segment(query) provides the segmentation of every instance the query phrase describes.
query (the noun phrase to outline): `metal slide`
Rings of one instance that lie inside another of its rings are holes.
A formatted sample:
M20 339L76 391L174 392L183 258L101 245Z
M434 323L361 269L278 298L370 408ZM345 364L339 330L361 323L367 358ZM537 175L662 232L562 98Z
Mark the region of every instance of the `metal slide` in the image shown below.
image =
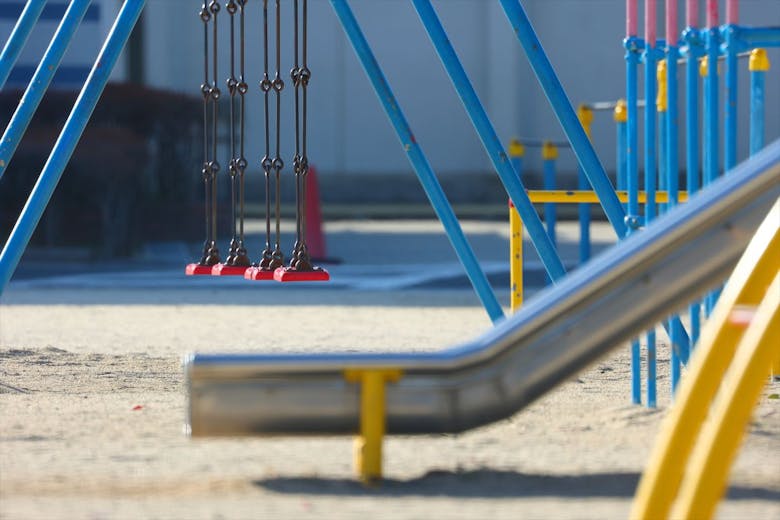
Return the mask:
M192 436L228 436L294 434L354 434L360 425L360 388L344 379L346 369L399 369L403 377L386 387L387 434L456 433L508 417L611 350L665 318L728 277L761 221L780 195L780 139L681 206L658 218L643 231L620 243L528 302L520 311L474 341L444 351L423 354L303 355L190 355L184 362L189 391L189 429Z

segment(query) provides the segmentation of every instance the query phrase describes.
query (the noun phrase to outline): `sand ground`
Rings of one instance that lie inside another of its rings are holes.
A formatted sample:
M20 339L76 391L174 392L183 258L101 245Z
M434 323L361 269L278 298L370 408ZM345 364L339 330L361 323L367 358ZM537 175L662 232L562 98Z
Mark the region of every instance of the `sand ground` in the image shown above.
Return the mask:
M638 479L668 404L668 349L659 349L659 408L655 410L629 405L629 364L626 350L622 348L508 420L465 434L390 438L385 446L386 483L378 489L364 489L353 480L351 438L292 438L237 440L190 440L183 435L185 396L180 359L188 351L340 351L373 350L412 351L445 348L486 330L490 323L469 290L235 292L210 288L155 291L143 290L28 288L14 290L12 285L0 306L0 517L10 519L53 518L492 518L626 518ZM780 382L769 384L732 473L729 496L717 511L720 518L780 518L780 400L767 397L780 392Z

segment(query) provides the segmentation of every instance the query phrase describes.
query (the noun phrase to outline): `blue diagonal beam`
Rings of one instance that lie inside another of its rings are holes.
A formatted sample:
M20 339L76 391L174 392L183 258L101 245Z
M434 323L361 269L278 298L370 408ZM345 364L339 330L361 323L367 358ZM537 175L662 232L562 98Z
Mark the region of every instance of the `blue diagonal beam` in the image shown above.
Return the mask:
M40 62L0 141L0 179L2 178L32 118L58 69L65 52L69 46L92 0L73 0L64 15L62 20Z
M496 322L504 318L503 311L472 249L446 196L421 148L417 142L405 117L381 69L346 0L331 0L332 5L385 111L393 126L434 210L439 218L458 257L465 269L471 283L492 321Z
M145 4L145 0L125 0L114 24L62 131L0 256L0 296L5 289L39 221L86 126L115 65Z
M413 4L472 122L509 196L513 202L548 273L553 281L560 279L566 274L564 266L556 250L528 196L525 188L513 166L452 45L432 5L429 0L413 0Z
M576 113L563 88L519 0L499 0L508 19L529 60L532 67L577 157L579 162L598 197L604 210L618 237L622 238L626 235L625 213L605 170L578 119Z
M0 55L0 90L3 88L27 40L43 10L47 0L28 0L26 5Z

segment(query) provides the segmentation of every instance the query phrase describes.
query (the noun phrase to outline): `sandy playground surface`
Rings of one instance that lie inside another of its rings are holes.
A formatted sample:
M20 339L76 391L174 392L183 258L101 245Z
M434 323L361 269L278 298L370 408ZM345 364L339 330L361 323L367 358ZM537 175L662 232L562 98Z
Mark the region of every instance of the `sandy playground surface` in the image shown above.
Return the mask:
M456 290L379 292L318 291L225 291L206 289L157 292L135 290L11 290L3 297L0 313L0 517L7 519L58 518L514 518L626 518L637 482L668 402L668 349L659 349L659 410L629 405L629 364L625 349L600 362L512 418L466 434L391 438L385 446L386 483L379 489L365 490L353 480L351 438L294 438L231 440L191 440L182 435L185 399L180 357L187 351L293 351L420 350L439 349L467 339L490 326L471 292ZM780 382L769 384L732 474L729 497L717 510L720 518L780 519L780 400L767 398L780 392Z

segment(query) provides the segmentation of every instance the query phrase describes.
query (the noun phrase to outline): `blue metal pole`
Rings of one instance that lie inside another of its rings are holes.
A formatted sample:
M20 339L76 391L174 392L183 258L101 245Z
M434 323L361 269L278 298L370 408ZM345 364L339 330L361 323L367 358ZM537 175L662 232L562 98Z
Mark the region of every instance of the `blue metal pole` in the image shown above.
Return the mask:
M543 185L544 189L550 191L556 189L556 162L558 155L557 147L552 142L545 142L542 149L543 163ZM553 245L557 247L556 230L557 219L555 203L545 203L543 208L544 214L544 218L549 238ZM547 282L549 285L554 280L547 275Z
M645 225L649 224L656 216L657 210L655 199L656 193L657 168L656 157L656 124L657 120L656 93L657 80L656 76L657 62L656 57L657 49L646 41L645 50L643 55L645 67L645 103L644 128L645 190L646 194L645 215ZM654 329L647 332L647 407L656 407L656 334Z
M578 214L580 226L579 259L580 265L584 264L591 258L591 236L590 232L591 220L591 205L586 203L580 203L578 206ZM584 171L580 165L578 173L578 186L580 190L590 190L590 185Z
M667 41L667 91L666 114L666 132L662 137L666 143L666 169L668 199L667 208L671 211L678 203L679 181L679 156L678 152L679 130L679 121L678 92L679 88L677 62L679 55L679 48L676 41ZM671 335L670 340L672 344L671 353L671 385L673 394L678 384L681 374L681 357L688 359L689 352L679 353L679 341L681 321L673 321L670 325ZM694 82L698 82L698 78L694 78Z
M639 54L641 46L640 40L632 36L625 39L627 114L626 185L628 193L626 224L627 229L626 236L632 235L640 229L638 171L638 74ZM631 383L632 403L641 405L641 361L640 344L638 339L633 339L631 345Z
M544 203L544 218L546 225L549 238L554 245L557 245L556 229L557 221L557 211L555 203ZM543 161L543 181L544 189L549 191L556 190L556 159L547 159Z
M766 56L766 52L762 49L757 49L751 57L750 72L750 150L751 157L764 147L765 131L765 111L764 107L765 99L765 80L766 72L765 67L755 65L754 55L758 52L763 53L763 58L768 67L768 62Z
M528 196L521 180L513 169L501 142L484 109L434 9L429 0L411 0L429 36L486 150L493 165L513 202L544 265L552 280L558 280L566 274L564 266Z
M745 48L766 47L780 47L780 27L749 27L737 26L735 36Z
M702 54L701 32L696 27L688 27L683 34L688 48L686 66L686 91L685 96L686 118L686 183L689 197L693 196L700 188L700 153L699 148L700 144L699 115L699 85L700 79L698 59ZM689 306L690 322L690 347L694 348L699 339L701 325L700 321L701 313L701 306L699 301L695 301Z
M530 63L551 104L576 155L601 203L608 218L619 238L626 235L625 213L610 181L567 96L519 0L499 0L505 13L528 57Z
M0 55L0 91L4 86L18 58L46 3L46 0L28 0L9 38Z
M626 191L626 164L627 130L627 124L624 122L620 122L616 124L617 132L617 170L616 174L617 180L617 186L619 191ZM627 208L627 204L623 206Z
M657 186L659 191L668 191L668 156L668 144L667 139L668 135L668 113L665 111L659 111L658 114L658 177ZM667 208L667 203L657 203L659 214L664 214Z
M423 151L417 142L405 117L381 69L346 0L331 0L332 5L387 115L390 120L425 191L446 232L449 239L487 313L494 323L504 318L503 311L473 251L468 242L456 216Z
M41 60L11 120L0 141L0 179L3 176L31 120L50 84L70 43L92 0L73 0L69 6L61 22Z
M725 91L724 134L724 171L728 172L737 165L737 148L738 96L738 43L735 38L736 26L729 25L724 28L725 54Z
M705 78L705 121L704 144L705 151L704 178L704 185L707 186L717 178L719 170L719 123L718 119L719 115L718 109L719 101L718 88L718 60L720 40L720 32L718 27L710 27L706 32L706 48L707 74ZM708 317L711 313L717 300L718 291L713 291L706 296L705 303L705 312Z
M144 6L146 0L126 0L122 6L115 22L53 149L27 202L0 256L0 295L4 291L39 221L80 138L115 65Z

